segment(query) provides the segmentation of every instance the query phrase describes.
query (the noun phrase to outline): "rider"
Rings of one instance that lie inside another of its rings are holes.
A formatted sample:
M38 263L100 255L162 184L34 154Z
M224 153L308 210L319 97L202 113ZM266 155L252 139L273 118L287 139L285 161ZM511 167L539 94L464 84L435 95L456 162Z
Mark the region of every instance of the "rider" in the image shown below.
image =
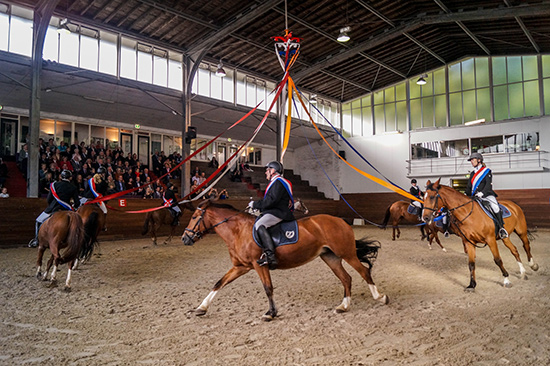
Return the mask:
M108 184L106 178L106 171L105 167L101 166L97 169L96 174L92 178L88 179L85 192L83 196L80 200L80 204L84 204L88 201L103 197L106 193L108 189ZM104 202L96 202L106 216L107 214L107 208ZM105 232L107 227L104 227Z
M422 198L423 193L419 187L417 185L417 181L416 179L412 179L411 181L410 194L415 197L421 200ZM417 207L421 210L423 207L421 202L416 200L411 200L412 205L416 206Z
M72 177L71 171L67 170L63 170L60 175L61 180L56 182L51 183L49 193L47 199L48 207L36 218L35 229L35 238L29 243L29 247L38 247L38 235L39 229L43 222L51 216L54 212L66 210L74 210L70 203L72 197L76 209L80 204L78 197L78 189L70 181Z
M248 205L249 208L260 210L261 214L254 225L259 237L262 248L264 252L257 262L261 266L268 264L270 269L274 269L278 263L275 254L274 242L266 229L275 225L284 220L291 221L295 219L293 213L294 202L291 183L282 177L283 171L283 165L277 161L272 161L266 165L265 176L270 182L265 191L263 200L257 201L250 201Z
M166 189L163 195L164 206L169 209L173 217L173 222L172 220L171 226L177 226L179 222L179 218L182 214L181 210L178 205L177 199L173 190L174 186L170 181L166 185Z
M499 238L507 238L508 234L504 227L504 223L501 210L496 199L496 194L492 189L492 175L491 171L483 162L483 155L477 152L473 152L468 160L474 168L470 175L465 193L469 196L475 196L484 202L488 202L497 220Z

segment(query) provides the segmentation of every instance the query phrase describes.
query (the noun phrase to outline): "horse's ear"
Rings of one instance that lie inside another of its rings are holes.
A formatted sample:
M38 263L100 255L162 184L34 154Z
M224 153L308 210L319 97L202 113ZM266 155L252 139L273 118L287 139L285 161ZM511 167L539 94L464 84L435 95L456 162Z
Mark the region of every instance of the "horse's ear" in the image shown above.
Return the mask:
M427 187L431 185L432 184L430 180L429 179L426 183L426 185Z
M440 186L440 182L441 178L439 178L434 184L434 188L438 189Z

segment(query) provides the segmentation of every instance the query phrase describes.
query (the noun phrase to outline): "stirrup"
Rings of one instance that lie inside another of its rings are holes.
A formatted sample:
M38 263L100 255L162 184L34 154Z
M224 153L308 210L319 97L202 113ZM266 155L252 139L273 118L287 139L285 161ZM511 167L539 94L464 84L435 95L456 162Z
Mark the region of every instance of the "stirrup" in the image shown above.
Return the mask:
M264 266L269 264L266 253L264 252L257 261L257 262L260 266Z
M499 235L501 239L508 238L509 235L505 228L501 228L499 231Z
M39 247L38 246L38 240L35 238L33 239L28 243L28 247L33 248Z

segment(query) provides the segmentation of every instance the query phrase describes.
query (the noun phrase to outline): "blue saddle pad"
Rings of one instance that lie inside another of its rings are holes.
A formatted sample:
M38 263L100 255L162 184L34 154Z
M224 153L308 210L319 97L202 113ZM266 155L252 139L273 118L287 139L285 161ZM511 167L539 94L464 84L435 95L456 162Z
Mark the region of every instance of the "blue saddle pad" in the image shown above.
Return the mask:
M511 213L508 208L499 203L499 207L502 213L503 217L503 219L511 216ZM478 200L478 203L487 216L489 216L492 220L493 216L492 213L488 211L486 207Z
M407 208L407 212L410 214L418 216L422 215L421 214L421 208L412 204L410 204Z
M268 232L271 236L276 247L283 245L292 244L296 243L298 240L298 224L296 220L291 221L285 221L278 224L272 227L268 228ZM253 228L253 238L257 245L261 247L255 228Z
M444 227L443 220L448 214L446 213L444 213L434 218L435 226L439 228L443 228ZM448 220L448 217L447 218Z

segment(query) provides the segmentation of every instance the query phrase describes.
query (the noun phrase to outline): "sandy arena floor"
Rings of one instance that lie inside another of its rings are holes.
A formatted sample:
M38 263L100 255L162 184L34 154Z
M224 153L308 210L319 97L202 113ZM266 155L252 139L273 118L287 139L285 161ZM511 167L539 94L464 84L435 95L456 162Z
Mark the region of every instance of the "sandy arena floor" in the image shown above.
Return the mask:
M390 232L370 227L355 228L357 239L366 235L381 240L382 247L372 275L380 291L390 296L390 304L385 306L373 300L364 281L346 265L353 278L352 308L347 314L335 314L333 310L342 301L343 289L339 281L319 258L300 269L272 272L279 317L267 324L259 319L269 306L256 272L250 272L221 291L204 317L196 317L192 312L231 265L224 242L216 235L210 235L190 247L183 246L177 239L168 245L155 247L146 239L102 243L92 260L75 271L70 294L63 291L66 266L59 272L60 287L51 289L34 277L37 250L26 248L0 250L1 296L0 365L364 365L550 365L550 231L539 231L532 245L534 257L541 267L536 273L527 266L528 280L520 280L518 267L509 251L501 243L500 250L514 287L504 289L501 276L488 248L477 250L477 288L474 294L462 291L469 281L467 258L457 237L441 239L449 251L429 250L425 242L420 242L417 228L403 229L401 239L390 241ZM513 242L519 246L519 238L513 237ZM518 247L524 261L526 253Z

